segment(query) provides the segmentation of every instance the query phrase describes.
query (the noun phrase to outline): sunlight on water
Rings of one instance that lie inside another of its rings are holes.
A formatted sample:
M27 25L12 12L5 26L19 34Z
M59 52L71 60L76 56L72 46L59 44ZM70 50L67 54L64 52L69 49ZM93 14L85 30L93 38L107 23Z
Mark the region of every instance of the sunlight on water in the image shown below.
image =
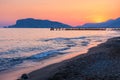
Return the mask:
M102 42L109 38L117 36L120 36L119 34L120 32L112 31L51 31L48 29L0 29L0 71L8 69L10 67L12 67L25 62L26 61L38 62L43 59L46 59L53 56L65 54L70 53L78 52L82 50L92 43L93 42Z

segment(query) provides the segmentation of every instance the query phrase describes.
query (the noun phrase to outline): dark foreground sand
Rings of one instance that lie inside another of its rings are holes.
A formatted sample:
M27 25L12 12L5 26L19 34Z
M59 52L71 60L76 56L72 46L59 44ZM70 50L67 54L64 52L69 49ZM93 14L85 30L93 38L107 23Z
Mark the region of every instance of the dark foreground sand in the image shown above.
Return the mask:
M96 47L90 48L87 54L85 54L81 55L69 60L64 61L60 63L54 64L46 67L39 70L34 71L28 74L29 75L29 79L27 80L120 80L120 37L116 37L118 38L114 38L110 39L106 42L101 44Z

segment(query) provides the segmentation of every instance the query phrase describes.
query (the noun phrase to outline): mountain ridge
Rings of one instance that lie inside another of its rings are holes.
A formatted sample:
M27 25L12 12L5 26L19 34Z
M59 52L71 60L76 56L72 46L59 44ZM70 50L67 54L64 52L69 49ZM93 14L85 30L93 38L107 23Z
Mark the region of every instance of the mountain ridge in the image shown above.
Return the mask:
M120 28L120 17L116 19L111 19L104 22L98 23L88 23L84 24L81 26L76 26L78 27L91 28Z
M87 23L80 26L73 26L66 24L56 21L46 20L38 19L30 18L20 19L16 21L16 24L8 26L7 28L82 28L80 27L85 28L120 28L120 17L116 19L111 19L104 22L98 23Z

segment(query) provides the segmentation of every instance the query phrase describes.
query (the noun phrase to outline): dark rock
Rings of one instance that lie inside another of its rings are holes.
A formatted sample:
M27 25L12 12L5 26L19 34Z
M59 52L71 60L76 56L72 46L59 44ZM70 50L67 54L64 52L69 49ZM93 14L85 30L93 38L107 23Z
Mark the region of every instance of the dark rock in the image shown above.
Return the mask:
M29 77L27 74L22 74L21 79L22 79L26 80L30 78Z

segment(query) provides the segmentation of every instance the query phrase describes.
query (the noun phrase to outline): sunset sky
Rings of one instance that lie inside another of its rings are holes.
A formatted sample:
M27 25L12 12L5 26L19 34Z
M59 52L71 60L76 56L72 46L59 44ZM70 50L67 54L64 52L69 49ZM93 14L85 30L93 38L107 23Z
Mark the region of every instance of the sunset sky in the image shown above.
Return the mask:
M74 25L74 26L79 25L90 22L101 22L105 21L109 19L114 19L120 17L120 0L0 0L0 26L15 24L15 22L17 19L26 18L46 19L52 20L55 21L59 21L67 24Z

